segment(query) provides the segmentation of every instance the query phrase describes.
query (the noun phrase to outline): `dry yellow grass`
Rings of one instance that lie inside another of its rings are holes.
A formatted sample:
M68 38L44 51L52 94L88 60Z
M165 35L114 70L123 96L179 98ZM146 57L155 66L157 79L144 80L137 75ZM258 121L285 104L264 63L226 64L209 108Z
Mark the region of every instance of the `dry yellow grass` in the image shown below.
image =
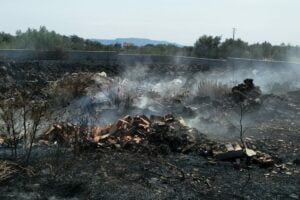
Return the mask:
M16 163L11 161L4 160L0 160L0 183L5 181L11 178L17 174L20 173L24 173L30 176L34 175L32 168L28 167L23 167Z

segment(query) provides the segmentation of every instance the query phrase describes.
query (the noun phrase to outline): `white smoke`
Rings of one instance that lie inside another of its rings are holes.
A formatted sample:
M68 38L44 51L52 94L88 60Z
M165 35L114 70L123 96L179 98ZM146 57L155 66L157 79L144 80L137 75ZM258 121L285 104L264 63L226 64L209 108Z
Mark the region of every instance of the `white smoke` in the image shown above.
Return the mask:
M245 66L240 66L234 69L221 69L195 73L187 72L178 76L168 76L154 72L147 66L139 64L135 66L127 67L119 77L110 77L97 76L97 84L103 85L95 92L89 92L90 98L83 98L76 103L72 108L76 107L80 104L87 108L91 102L99 112L97 123L102 124L112 123L119 118L128 114L163 115L173 113L179 115L187 115L185 118L189 126L197 128L201 132L214 136L230 137L238 135L238 128L239 114L235 111L225 111L216 106L211 103L223 89L230 92L230 88L237 84L242 83L244 79L249 78L254 79L254 84L260 87L263 93L284 93L299 88L299 69L296 65L282 66L282 68L272 68L264 66L255 66L250 68ZM206 104L193 105L190 100L200 95L201 92L202 97L208 96L211 100ZM253 125L253 116L243 118L245 127ZM196 115L190 117L185 110L191 109ZM199 83L207 84L200 88L201 90L199 94ZM179 103L174 103L173 100L180 99ZM187 94L182 94L182 91L188 91ZM125 108L127 103L130 103L129 107ZM120 105L117 101L121 101Z

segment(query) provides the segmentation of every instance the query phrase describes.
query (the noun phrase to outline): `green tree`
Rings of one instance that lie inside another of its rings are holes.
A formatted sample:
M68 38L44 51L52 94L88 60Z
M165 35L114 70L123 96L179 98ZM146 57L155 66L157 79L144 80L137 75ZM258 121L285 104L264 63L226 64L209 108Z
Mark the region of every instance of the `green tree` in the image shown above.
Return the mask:
M235 40L231 39L226 39L220 46L220 57L224 58L231 57L250 57L250 53L248 50L248 44L240 39Z
M194 49L193 54L198 57L213 58L219 58L219 47L221 43L221 37L217 36L216 37L204 35L198 39L194 45Z

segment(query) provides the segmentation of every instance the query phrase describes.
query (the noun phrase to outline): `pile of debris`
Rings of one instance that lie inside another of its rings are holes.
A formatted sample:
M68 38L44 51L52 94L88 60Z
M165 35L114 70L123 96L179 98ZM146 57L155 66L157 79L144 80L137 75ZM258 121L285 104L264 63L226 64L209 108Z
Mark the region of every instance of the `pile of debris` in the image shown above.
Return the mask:
M245 147L237 143L221 144L207 138L205 134L199 133L196 129L188 127L181 117L177 118L170 114L165 116L152 116L148 117L143 115L133 117L128 115L116 121L115 123L98 127L92 127L75 125L68 123L64 123L54 124L44 136L44 139L51 143L57 142L58 143L72 146L79 145L85 149L87 147L111 149L125 149L137 152L145 152L153 154L167 154L172 152L183 153L196 153L206 157L211 157L218 160L227 161L239 161L243 160L247 161L251 160L263 166L269 166L275 163L274 159L269 155L258 151L254 151L249 144Z
M148 117L144 115L132 117L128 115L116 121L115 123L99 127L92 127L92 128L75 125L68 123L64 123L54 124L45 134L43 138L44 139L50 142L54 142L71 145L77 142L82 143L97 144L98 147L113 148L135 149L138 147L164 149L165 152L180 152L187 151L187 149L191 144L202 143L207 143L208 140L204 134L199 133L196 129L188 127L182 118L176 118L172 115L160 116L152 116Z
M243 102L247 101L247 102L252 104L254 103L258 103L260 102L259 98L261 95L261 91L259 87L254 85L253 80L254 79L245 79L243 83L237 85L232 88L232 93L233 99L237 102Z

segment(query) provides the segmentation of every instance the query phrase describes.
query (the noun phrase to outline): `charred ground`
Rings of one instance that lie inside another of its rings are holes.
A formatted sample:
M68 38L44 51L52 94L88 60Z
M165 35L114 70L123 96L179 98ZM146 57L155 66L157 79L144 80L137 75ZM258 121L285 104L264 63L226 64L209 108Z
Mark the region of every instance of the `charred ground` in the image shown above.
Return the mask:
M229 73L221 70L175 76L166 76L154 72L152 67L139 65L120 71L113 70L108 66L92 63L63 64L54 62L2 62L1 67L1 98L5 103L10 102L27 93L29 103L40 102L47 103L47 112L42 116L34 142L30 161L26 163L23 158L27 151L22 142L17 145L18 155L13 159L6 138L2 135L0 179L1 177L1 199L299 199L299 170L300 92L292 81L288 86L286 82L269 82L272 86L272 90L266 90L266 85L257 85L269 78L260 76L260 71L253 77L253 69L231 72L241 75L233 80L223 80ZM227 159L222 157L227 143L245 145L256 152L262 152L271 158L272 162L259 162L258 157L251 157L244 154ZM22 141L24 133L20 124L16 124L18 138ZM22 119L18 118L23 107L17 107L14 117L22 123ZM80 130L79 135L82 140L76 140L74 133ZM162 116L156 122L152 117ZM241 124L244 131L241 142ZM254 82L249 79L242 82L246 78L254 78ZM131 120L124 116L131 115Z

